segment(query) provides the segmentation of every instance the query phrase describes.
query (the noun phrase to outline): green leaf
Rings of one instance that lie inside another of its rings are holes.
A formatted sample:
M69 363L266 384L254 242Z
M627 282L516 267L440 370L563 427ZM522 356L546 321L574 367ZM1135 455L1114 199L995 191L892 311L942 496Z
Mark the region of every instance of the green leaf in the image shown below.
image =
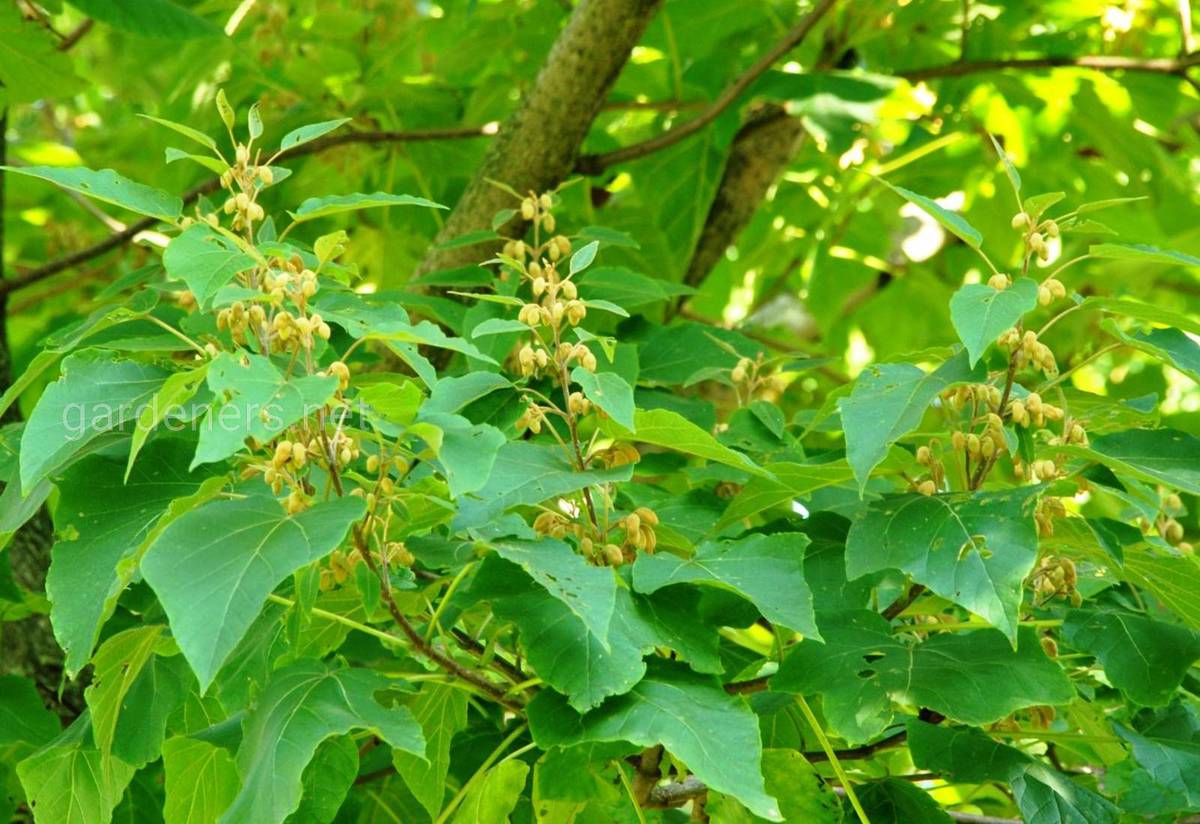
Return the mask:
M1021 197L1020 193L1022 184L1020 176L1010 157L997 140L994 135L989 133L988 136L997 154L1002 161L1007 176L1013 189L1018 205L1021 206Z
M529 664L548 685L568 696L570 705L582 712L597 705L606 697L627 692L646 672L642 657L643 627L633 613L632 601L626 589L618 588L610 632L598 637L564 601L552 595L515 564L502 560L498 554L486 557L473 579L468 595L471 604L481 600L490 601L495 615L517 625L522 649Z
M423 422L436 426L441 430L442 440L436 451L438 460L442 465L451 495L456 498L475 492L485 486L491 474L499 451L507 441L503 432L489 424L473 424L463 416L434 413L422 415Z
M336 391L339 382L335 376L309 376L287 379L267 357L245 353L238 355L222 352L210 362L207 378L208 387L221 401L211 407L200 424L199 441L191 467L223 460L243 449L247 438L253 438L260 443L268 443L287 428L329 401Z
M1024 209L1036 222L1045 211L1052 206L1062 201L1066 196L1064 192L1051 192L1032 196L1024 200Z
M451 824L508 824L510 815L516 806L526 783L529 767L524 761L512 759L500 763L487 770L480 781L471 787L451 820Z
M255 267L257 262L232 239L205 224L197 223L172 240L163 255L163 263L170 277L183 280L192 292L201 308L207 308L218 291L229 283L239 273Z
M452 414L458 412L468 405L493 392L512 387L512 383L505 377L493 372L476 371L457 377L448 377L440 379L431 390L429 398L422 407L422 413L437 413Z
M399 195L381 192L370 194L357 193L353 194L309 198L302 203L295 212L289 213L297 223L304 222L327 216L361 209L399 205L411 205L442 209L447 207L424 198L408 195Z
M1104 322L1103 328L1128 345L1173 366L1193 380L1200 383L1200 344L1179 329L1171 328L1155 328L1145 331L1136 331L1131 334L1124 333L1111 319Z
M884 180L877 178L877 180L902 197L920 208L932 217L948 231L958 237L970 246L978 249L981 245L983 238L981 233L967 222L962 216L939 205L935 200L900 187L891 184Z
M1131 299L1115 298L1088 297L1079 306L1084 309L1093 309L1169 326L1194 334L1200 334L1200 321L1189 315Z
M225 824L240 822L279 824L300 805L302 772L324 739L365 728L392 747L422 757L426 747L420 727L407 708L400 706L387 707L377 702L374 694L396 688L396 681L367 669L336 669L317 661L303 660L274 672L263 694L244 722L242 742L237 752L237 766L243 782L240 791L220 820Z
M64 732L40 750L18 764L16 770L30 807L36 811L35 820L38 824L110 824L113 810L119 802L134 773L135 769L115 759L110 760L106 770L102 764L100 752L92 745L90 716L84 715L79 718Z
M46 388L29 418L22 435L20 453L21 488L28 492L42 479L48 476L100 435L134 418L137 409L157 391L168 373L158 367L134 361L118 359L114 354L98 350L83 350L64 359L60 378Z
M505 318L490 318L480 323L471 330L470 337L475 338L498 334L511 334L515 333L522 334L529 331L529 326L519 321Z
M252 141L257 139L263 135L264 128L258 103L254 103L249 108L247 117L248 127L248 135Z
M1171 810L1200 810L1200 742L1195 741L1195 735L1187 736L1188 730L1177 725L1158 724L1155 728L1138 732L1121 725L1116 726L1118 734L1132 745L1134 760L1141 769L1136 775L1140 780L1137 789L1143 792L1152 788L1159 807Z
M195 128L168 120L144 114L140 114L137 116L174 131L205 147L214 153L218 152L217 142L209 135Z
M1034 630L1021 627L1016 650L1001 632L993 630L940 634L911 647L893 635L889 622L876 613L862 610L817 614L825 643L805 639L791 650L770 682L772 690L821 695L824 716L834 733L852 743L868 742L884 731L893 719L892 701L924 707L963 723L991 724L1026 706L1064 704L1073 698L1076 690L1057 664L1045 656Z
M164 151L164 157L165 163L170 164L182 160L190 160L218 175L224 174L228 169L228 165L217 158L186 152L173 147L167 147Z
M335 130L346 123L350 122L352 118L340 118L307 125L290 131L281 139L280 150L285 151L310 142Z
M986 370L977 365L971 368L967 352L960 352L929 374L912 364L892 363L869 366L859 375L849 396L841 398L838 403L847 445L847 459L858 481L860 492L864 489L871 472L884 458L892 445L919 425L929 405L938 394L947 388L962 383L979 381L986 378Z
M613 372L603 372L593 373L582 367L575 367L571 373L572 380L580 386L585 396L623 428L636 433L634 394L632 387L619 375Z
M59 41L37 20L26 20L16 4L0 4L0 83L3 87L0 97L0 104L29 103L44 98L64 98L79 90L82 81L75 74L70 56L58 49Z
M579 278L579 284L589 298L606 300L630 310L672 300L680 296L694 294L695 290L688 286L651 277L624 267L603 266L593 268Z
M193 369L176 373L167 378L161 387L139 411L131 441L130 452L126 468L124 480L128 482L137 457L150 434L161 421L174 411L182 409L182 404L194 396L207 376L209 362Z
M98 649L94 658L93 682L84 693L91 712L93 735L103 761L107 762L111 754L114 736L131 685L154 655L163 640L163 625L147 625L126 630L107 639Z
M100 631L135 572L138 558L157 528L163 527L188 506L193 494L206 501L214 492L203 487L223 484L206 471L189 474L183 471L190 448L187 442L167 438L152 443L127 481L122 476L123 461L110 456L89 456L72 467L59 484L61 499L55 514L55 529L62 536L51 549L51 561L45 588L51 604L50 615L56 638L65 651L65 670L74 676L88 661Z
M560 448L553 444L539 444L522 441L510 441L501 447L487 483L471 495L459 501L459 510L454 521L456 529L476 528L484 525L512 507L537 504L554 497L565 495L596 484L629 480L632 475L632 465L580 472L567 461Z
M631 431L618 426L614 427L615 435L623 439L660 446L746 471L756 476L771 477L768 473L747 456L722 445L710 434L677 413L666 409L643 410L638 408L634 415L635 430Z
M1158 706L1168 703L1193 663L1200 658L1200 634L1182 627L1158 621L1135 613L1110 610L1071 610L1063 626L1063 640L1075 649L1096 656L1102 664L1109 682L1123 692L1131 702L1148 706Z
M170 222L177 220L181 216L183 206L180 198L130 180L109 169L97 171L82 167L66 167L32 166L22 167L0 166L5 171L12 173L46 180L68 190L138 213Z
M764 749L762 767L767 792L778 800L781 813L784 821L808 824L842 824L843 820L841 802L833 790L798 751L785 749ZM720 797L719 801L711 796L705 808L712 824L754 824L763 820L727 797ZM736 810L729 810L730 803L736 804Z
M584 301L585 305L590 309L596 309L614 314L627 319L630 315L626 309L610 301L606 300L589 299Z
M362 499L350 497L320 503L296 515L285 515L279 502L265 497L215 501L175 519L148 549L141 570L166 611L174 637L199 680L202 692L210 685L216 673L258 615L272 590L299 568L325 556L340 544L352 523L363 515L366 506Z
M344 735L325 739L318 747L312 759L303 771L301 779L302 791L300 805L286 820L286 824L329 824L334 821L358 775L359 769L359 757L358 746L352 738Z
M693 673L680 665L661 661L629 693L611 698L600 707L580 716L571 710L559 695L542 690L528 706L530 728L536 743L543 748L625 740L642 748L660 744L686 764L690 771L710 789L733 796L758 816L774 821L782 820L778 802L766 793L761 767L762 749L757 718L741 698L728 695L713 678Z
M1093 439L1088 447L1067 447L1066 451L1104 464L1117 473L1122 473L1152 483L1158 483L1195 495L1200 493L1200 439L1184 432L1172 429L1133 429L1099 436Z
M1106 259L1144 261L1171 265L1200 266L1200 259L1187 254L1170 250L1164 250L1144 244L1117 244L1108 243L1089 246L1089 253L1092 257Z
M413 794L429 814L431 819L436 819L441 810L446 791L446 780L449 773L452 741L455 735L467 727L467 694L460 689L444 684L430 682L425 684L408 706L419 725L427 743L425 759L401 750L393 750L392 757L394 766Z
M239 779L233 757L222 747L198 739L180 736L166 740L162 748L165 779L165 798L163 816L167 824L212 824L231 803L238 791Z
M0 676L0 747L20 742L37 746L44 745L61 733L60 721L57 716L46 708L33 682L27 678L18 675L6 674Z
M808 536L798 533L778 533L769 535L753 535L733 541L705 542L687 560L661 553L653 555L640 554L634 566L633 577L634 588L639 592L652 593L664 587L685 582L712 585L737 593L753 603L766 619L800 633L806 637L821 639L813 614L812 596L804 577L803 567L805 551L809 543Z
M594 260L598 251L599 245L599 241L591 241L574 252L571 257L569 267L569 276L572 276L588 268Z
M753 477L733 499L713 529L719 530L771 508L784 504L789 504L795 499L805 497L816 490L850 481L854 475L845 460L822 464L806 464L783 462L767 464L764 468L773 478Z
M856 792L871 824L952 824L952 819L927 792L910 782L892 777L859 785Z
M968 353L970 366L974 367L988 347L1006 330L1015 326L1023 315L1037 306L1038 286L1034 279L1024 277L1016 279L1008 289L998 290L986 284L969 284L962 286L950 299L951 320Z
M1149 199L1143 195L1137 197L1127 197L1104 199L1087 203L1081 205L1075 210L1078 214L1082 214Z
M611 569L590 564L563 541L545 538L536 542L495 542L493 549L508 562L518 565L527 575L568 608L601 643L604 648L608 647L609 627L615 605L616 583Z
M116 28L146 37L178 40L221 35L221 30L217 26L168 0L70 0L71 4L85 14Z
M1005 633L1015 644L1024 580L1036 564L1038 544L1033 514L1038 488L1029 487L1015 490L926 496L908 495L874 501L854 519L846 544L847 577L851 579L886 569L899 569L937 594L969 610Z

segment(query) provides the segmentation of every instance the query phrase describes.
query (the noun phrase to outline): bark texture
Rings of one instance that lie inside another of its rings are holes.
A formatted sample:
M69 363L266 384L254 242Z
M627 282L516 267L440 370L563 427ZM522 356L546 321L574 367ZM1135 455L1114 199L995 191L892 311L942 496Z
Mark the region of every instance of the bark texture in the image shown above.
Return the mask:
M804 134L799 118L788 115L781 106L766 103L752 111L733 141L722 177L685 275L685 284L698 287L745 227L760 206L769 189L787 166Z
M454 208L438 238L440 242L489 227L495 212L516 206L511 195L489 183L489 179L509 185L519 192L542 191L554 187L571 172L584 138L630 54L662 0L581 0L557 39L535 81L490 148L482 164ZM478 245L455 249L439 249L433 246L418 270L424 272L467 265L478 262L489 251ZM517 221L502 231L512 234Z

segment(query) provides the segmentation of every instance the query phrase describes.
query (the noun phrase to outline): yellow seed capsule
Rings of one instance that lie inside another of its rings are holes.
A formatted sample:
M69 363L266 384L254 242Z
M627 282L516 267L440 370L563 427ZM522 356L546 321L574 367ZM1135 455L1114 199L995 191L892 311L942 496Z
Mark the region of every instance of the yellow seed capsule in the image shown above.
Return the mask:
M916 461L921 465L928 466L932 460L932 456L928 446L921 445L917 450L916 455Z
M971 433L966 436L966 445L968 453L972 456L980 455L981 447L981 443L979 437L975 433Z
M367 458L366 467L367 472L373 474L378 471L380 463L377 455L372 455Z
M531 198L525 198L521 204L521 215L524 220L532 220L535 215L535 205Z
M998 273L992 275L987 282L989 286L997 290L1004 290L1010 285L1010 281L1007 275Z
M543 209L550 209L553 205L553 201L551 195L547 193L540 194L539 203Z
M1048 220L1045 224L1046 235L1052 238L1057 238L1060 234L1060 228L1056 222L1052 220Z
M1060 299L1066 297L1066 289L1063 283L1055 278L1049 278L1043 284L1048 288L1055 299Z
M281 441L276 447L272 462L277 466L280 466L288 461L292 453L292 443L288 441Z
M1050 289L1044 285L1038 287L1037 297L1038 304L1043 307L1048 306L1053 302L1054 298Z
M1164 537L1170 544L1175 544L1181 541L1184 536L1184 527L1177 521L1172 518L1167 524Z
M565 280L560 284L560 288L564 297L569 300L575 300L578 296L577 287L571 280Z
M936 484L931 479L927 479L918 484L917 491L922 495L927 496L931 496L935 494L937 490Z
M1058 654L1058 649L1056 641L1052 638L1048 636L1042 636L1040 642L1044 653L1050 658L1056 658Z
M961 431L954 431L951 436L952 447L957 451L962 451L965 447L966 440L965 437Z
M641 520L639 515L635 512L627 516L624 521L626 531L630 533L634 533L639 531L641 526Z
M995 455L996 449L995 441L991 437L987 437L981 440L980 448L982 456L986 459L990 459Z
M1011 223L1012 229L1019 231L1023 231L1031 225L1031 221L1029 215L1022 211L1013 216Z
M652 526L658 525L660 521L656 513L652 510L646 507L638 507L634 512L640 519L643 523Z
M603 552L606 562L612 566L620 566L624 561L624 554L620 547L615 544L609 543L604 546Z

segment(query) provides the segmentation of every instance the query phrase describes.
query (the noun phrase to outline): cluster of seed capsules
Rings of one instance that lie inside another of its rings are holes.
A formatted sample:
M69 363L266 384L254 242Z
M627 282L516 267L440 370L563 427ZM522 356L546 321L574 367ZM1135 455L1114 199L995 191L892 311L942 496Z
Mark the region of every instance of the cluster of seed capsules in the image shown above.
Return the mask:
M590 522L582 513L573 518L553 511L543 511L534 519L533 528L538 534L561 539L569 534L573 534L583 555L599 565L617 566L634 561L638 552L653 553L657 545L657 535L654 528L659 525L659 518L651 508L641 506L602 528Z

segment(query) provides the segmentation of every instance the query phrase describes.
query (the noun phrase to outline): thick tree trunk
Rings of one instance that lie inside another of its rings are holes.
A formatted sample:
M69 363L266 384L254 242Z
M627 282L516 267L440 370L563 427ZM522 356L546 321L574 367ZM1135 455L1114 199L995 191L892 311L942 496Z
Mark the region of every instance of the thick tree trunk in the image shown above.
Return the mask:
M686 285L699 286L745 227L761 204L768 190L787 166L804 134L799 118L788 115L780 105L764 104L750 114L733 141L717 193L710 207L704 227L693 252L685 278Z
M498 181L522 193L553 188L570 173L582 143L607 94L662 0L580 0L529 91L502 129L438 237L439 242L489 227L493 216L502 209L518 206L510 195L487 181ZM478 244L464 248L440 250L433 246L419 268L423 272L474 264L491 251ZM506 229L510 231L519 225L515 222Z

